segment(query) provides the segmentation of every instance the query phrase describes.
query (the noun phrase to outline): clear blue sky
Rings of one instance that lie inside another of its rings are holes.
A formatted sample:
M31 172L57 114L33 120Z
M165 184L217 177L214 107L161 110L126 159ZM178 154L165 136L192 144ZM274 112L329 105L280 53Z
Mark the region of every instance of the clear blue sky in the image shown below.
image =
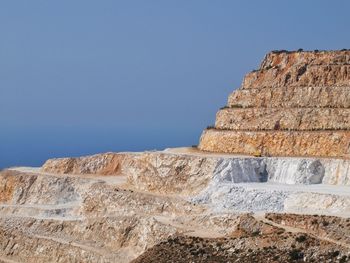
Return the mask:
M51 1L45 0L21 1L9 0L0 2L0 167L19 165L39 165L49 157L74 156L109 151L156 149L196 144L203 128L213 123L217 109L225 104L229 93L239 86L245 73L257 67L266 52L276 49L341 49L350 47L350 2L343 0L295 1L172 0L109 1L69 0Z

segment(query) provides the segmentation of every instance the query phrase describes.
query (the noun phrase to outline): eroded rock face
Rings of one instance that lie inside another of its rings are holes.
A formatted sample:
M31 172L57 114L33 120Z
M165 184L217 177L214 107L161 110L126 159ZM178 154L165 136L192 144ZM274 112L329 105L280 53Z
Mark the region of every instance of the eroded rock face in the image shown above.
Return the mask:
M218 112L216 118L215 129L206 129L201 136L199 147L202 150L216 152L279 156L313 156L350 158L350 66L349 61L350 51L346 51L298 52L272 52L266 55L259 69L246 75L241 88L231 94L228 101L227 107Z

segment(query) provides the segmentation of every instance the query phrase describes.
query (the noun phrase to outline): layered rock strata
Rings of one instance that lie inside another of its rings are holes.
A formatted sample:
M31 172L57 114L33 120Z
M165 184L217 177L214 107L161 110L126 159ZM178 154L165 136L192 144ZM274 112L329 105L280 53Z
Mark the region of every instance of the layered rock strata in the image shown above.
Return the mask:
M0 172L0 262L131 262L215 262L228 261L251 262L282 262L298 259L313 263L315 259L333 262L347 262L350 255L350 240L340 234L349 232L350 200L349 184L350 160L306 158L241 157L230 155L207 154L190 148L156 152L134 153L108 153L76 158L49 159L41 168L14 168ZM305 215L270 214L266 217L260 214L251 215L243 212L272 212L301 213ZM333 216L313 216L314 213ZM293 224L294 217L299 221Z
M59 158L47 160L40 170L44 172L54 174L87 174L112 175L116 176L123 175L128 177L128 182L141 190L169 193L194 193L202 190L213 178L220 177L231 183L274 182L289 184L305 184L350 185L350 160L341 159L321 158L259 157L208 154L189 148L171 149L163 151L136 153L110 153L74 158ZM109 173L106 174L106 167L116 167L116 169L108 169Z
M125 176L130 187L137 190L158 194L180 195L195 204L206 205L216 212L259 212L264 211L333 214L350 216L350 193L348 188L350 184L350 160L323 158L257 157L208 154L189 148L182 148L156 152L132 153L111 153L75 158L62 158L49 160L42 166L42 171L50 174L61 173L68 174L72 172L83 175L87 170L89 174L98 174L106 171L105 167L119 167L113 173L111 169L109 175ZM67 162L70 168L66 171Z
M295 52L280 51L267 54L259 69L246 75L240 88L230 95L227 106L217 113L215 127L205 130L202 135L199 145L200 149L206 151L255 155L341 157L350 158L350 51L345 51Z

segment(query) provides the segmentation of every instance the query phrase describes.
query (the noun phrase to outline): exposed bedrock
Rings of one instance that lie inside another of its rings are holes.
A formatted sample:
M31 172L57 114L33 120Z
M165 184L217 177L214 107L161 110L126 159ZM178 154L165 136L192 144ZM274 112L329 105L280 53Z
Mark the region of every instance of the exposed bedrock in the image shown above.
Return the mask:
M202 152L187 149L188 153L176 153L176 149L160 152L153 152L132 154L124 153L112 153L76 158L65 158L48 160L42 169L48 176L20 175L13 176L14 171L4 171L0 181L0 199L8 205L1 208L3 212L9 213L13 211L26 215L31 205L52 204L52 208L44 206L36 208L43 217L57 213L78 217L83 214L88 215L93 211L93 215L112 215L117 212L135 209L139 206L148 207L148 202L135 203L138 197L138 193L115 192L115 189L100 183L104 177L97 177L93 183L90 178L94 173L100 176L99 171L106 171L105 167L118 167L112 177L106 176L106 180L110 178L126 177L128 187L146 192L161 194L179 194L195 203L208 205L217 212L227 211L288 211L295 212L316 211L320 213L341 213L349 209L349 196L341 195L350 185L350 161L343 159L317 158L263 157L248 157L242 156L206 154ZM74 163L74 170L79 177L62 177L53 173L59 171L67 171L64 166ZM153 198L153 202L165 212L169 207L173 211L177 211L176 207L161 204L166 198L161 199ZM20 211L14 206L18 204L27 205L29 208L22 207ZM83 203L80 210L76 210L74 203ZM93 169L88 170L86 165L91 168L91 163L99 164ZM320 200L327 200L316 205L315 196ZM122 207L124 202L128 203L127 210ZM337 190L333 185L346 188ZM299 205L297 200L301 200L304 205ZM44 194L37 195L37 191ZM100 200L94 197L101 196ZM89 170L89 174L83 173Z
M188 213L195 215L203 210L199 207L195 207L183 199L155 195L133 191L121 186L118 181L97 176L84 178L74 175L64 175L42 174L38 171L21 169L24 171L7 170L0 173L0 263L4 258L9 260L4 262L54 262L85 262L128 262L148 248L173 234L185 231L159 220L154 216L170 216L175 214L180 218L185 215L190 220Z
M0 218L0 262L25 262L29 263L66 262L113 262L124 263L129 262L148 248L167 238L169 235L177 233L177 228L164 224L150 217L136 215L128 216L117 215L113 217L104 217L81 220L75 220L49 219L47 218L39 219L27 217L18 217L14 216L9 219Z
M284 211L288 212L301 214L308 210L308 214L323 214L336 215L346 217L350 217L350 195L341 195L310 192L308 193L302 192L290 194L286 199L284 203ZM348 189L344 190L347 191Z
M267 169L267 173L269 177L269 181L274 182L289 184L317 184L322 183L325 176L325 166L320 160L308 159L300 159L296 158L287 160L286 158L276 159L271 158L269 159L265 159ZM335 171L331 171L326 175L330 174Z
M250 184L237 184L231 183L217 179L212 182L200 193L190 199L193 203L200 204L206 204L214 211L218 213L238 211L241 212L282 212L285 210L284 205L286 198L290 195L289 191L284 191L281 189L270 189L267 187L261 189L252 187Z
M350 131L252 131L207 129L202 134L198 148L204 151L222 153L230 153L265 156L291 156L296 157L300 156L329 157L340 157L349 158L350 154Z
M350 108L350 86L341 87L343 86L335 87L269 87L261 89L254 88L250 89L243 89L241 88L234 91L229 97L227 106L234 108L249 108L253 107L280 108L300 108L304 107L327 108Z
M246 75L243 82L243 88L261 88L275 86L286 86L284 85L297 86L344 86L349 85L350 65L336 65L332 64L324 65L306 65L302 64L289 68L274 68L267 70L262 69L258 71L255 71Z
M88 156L73 158L60 158L50 159L46 161L42 168L43 172L47 172L61 174L90 174L111 175L120 174L124 163L132 161L134 156L138 155L138 153L102 153L104 154L99 154Z
M233 159L218 159L213 174L213 179L215 180L235 183L254 182L266 182L268 179L268 175L265 163L263 159L238 159L231 158Z
M282 111L277 108L246 108L242 109L236 108L227 108L219 111L216 116L215 128L227 130L282 130L303 130L307 131L322 130L350 130L350 109L314 108L286 108Z
M178 148L161 152L135 153L109 153L77 158L65 158L48 160L42 168L16 168L0 172L0 261L11 262L50 262L53 257L59 262L129 262L144 252L174 235L181 235L210 238L231 237L239 243L242 239L235 239L236 234L242 233L242 227L257 224L239 214L243 212L290 212L308 214L330 214L345 217L350 216L349 170L349 160L313 158L291 158L287 157L271 158L261 158L227 155L206 154L193 149L181 149L180 154ZM252 245L260 236L256 229L253 234ZM281 237L273 242L280 244Z
M197 191L201 189L208 183L215 168L217 160L216 158L208 158L201 156L182 155L162 152L146 152L142 153L112 153L76 158L61 158L48 160L41 169L45 172L56 173L68 173L72 172L78 174L98 174L121 175L127 175L129 183L136 186L140 190L169 193L188 193ZM68 163L74 169L64 169ZM90 164L95 164L92 170Z
M129 183L141 190L169 193L178 193L187 194L197 192L206 187L211 180L218 178L223 181L236 183L247 182L265 182L267 181L290 184L316 184L321 183L335 185L350 185L350 160L342 159L321 158L271 157L257 157L226 155L218 156L214 154L207 154L198 151L186 154L174 153L170 151L150 152L136 154L120 153L107 153L108 156L116 155L116 158L110 158L114 163L104 163L97 160L100 159L106 159L105 154L76 158L69 158L71 163L76 163L76 174L81 174L85 169L86 159L96 159L91 162L102 164L95 170L98 175L98 171L105 171L104 165L109 166L120 167L116 172L110 175L126 175ZM56 173L60 171L65 171L64 167L67 162L67 158L50 159L42 167L43 172ZM124 156L121 159L119 155Z
M350 72L350 62L349 64L350 51L323 51L319 52L271 52L266 55L259 69L246 75L242 85L243 88L258 88L284 86L349 86Z
M336 215L346 217L350 217L350 195L348 191L348 187L342 187L337 189L323 185L316 187L316 185L308 186L303 186L279 184L269 182L265 183L229 183L224 181L214 180L201 192L190 199L193 203L207 205L214 211L218 213L227 212L282 212L306 214L315 214Z
M8 204L18 204L25 205L38 204L57 205L75 202L81 199L81 192L89 182L87 179L79 178L55 176L47 177L39 177L33 174L26 174L14 171L5 170L1 172L0 183L0 202Z
M276 51L268 53L265 57L259 69L246 75L240 88L234 91L229 97L227 106L217 112L215 126L203 131L199 145L200 150L211 152L269 156L314 157L331 157L350 158L350 78L349 49L340 51L316 51L312 52L302 51L293 52L283 51Z

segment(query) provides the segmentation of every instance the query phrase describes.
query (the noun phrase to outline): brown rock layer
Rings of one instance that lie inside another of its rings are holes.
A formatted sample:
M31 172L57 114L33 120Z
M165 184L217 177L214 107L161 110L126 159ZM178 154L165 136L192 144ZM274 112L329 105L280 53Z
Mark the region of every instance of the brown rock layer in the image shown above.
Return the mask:
M238 108L261 107L273 107L277 108L290 107L297 107L336 108L350 108L350 87L275 87L271 88L257 89L238 89L229 96L228 103L228 107Z
M321 52L270 52L264 59L259 70L251 72L245 76L242 87L245 88L282 87L287 86L349 86L350 70L350 51L323 51Z
M343 131L336 132L332 131L307 131L303 132L299 131L226 131L210 129L203 132L200 142L200 149L205 150L209 150L215 152L234 153L252 155L293 156L307 156L330 157L350 157L350 133Z
M334 108L286 108L282 111L277 108L248 108L244 109L236 108L227 108L221 110L217 113L215 126L217 129L240 130L323 130L350 130L350 109Z
M8 172L3 172L3 176L1 177L0 178L0 202L6 203L10 200L11 200L13 195L16 182L15 181L12 176L10 176Z
M89 156L74 158L62 158L50 159L46 161L42 168L42 171L45 172L61 174L89 174L112 175L116 175L120 174L124 163L129 161L132 156L138 153L117 153L106 153L104 154L100 154Z

